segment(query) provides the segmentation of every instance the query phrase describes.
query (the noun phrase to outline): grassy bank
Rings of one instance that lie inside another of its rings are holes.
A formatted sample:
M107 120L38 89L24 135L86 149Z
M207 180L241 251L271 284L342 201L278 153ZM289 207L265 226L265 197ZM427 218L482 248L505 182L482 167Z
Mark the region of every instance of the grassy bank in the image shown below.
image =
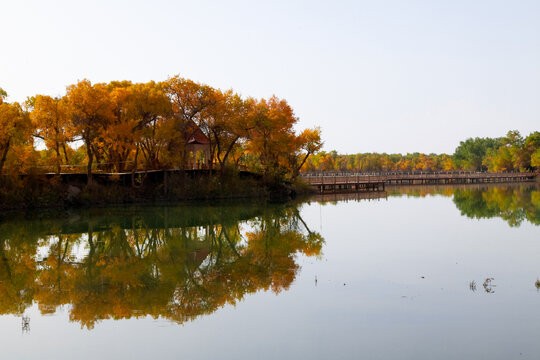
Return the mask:
M309 192L309 188L302 183L270 182L254 174L244 174L232 173L222 174L218 172L197 174L183 172L168 175L166 180L157 181L154 179L138 178L134 186L123 184L121 180L95 181L91 185L81 182L64 180L60 177L47 177L43 175L33 175L22 178L14 177L5 177L0 180L0 210L20 210L42 208L61 208L99 206L113 204L172 202L195 200L242 199L254 199L280 201L284 201Z

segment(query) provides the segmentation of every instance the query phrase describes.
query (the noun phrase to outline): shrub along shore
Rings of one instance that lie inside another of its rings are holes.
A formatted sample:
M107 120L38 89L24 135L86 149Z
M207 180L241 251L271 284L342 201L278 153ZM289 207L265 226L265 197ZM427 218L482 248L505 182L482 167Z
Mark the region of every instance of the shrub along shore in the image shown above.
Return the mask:
M312 190L300 181L267 182L262 176L248 172L224 173L217 171L159 171L151 173L135 175L135 186L131 182L131 176L127 177L102 176L95 173L93 184L87 184L85 176L72 176L78 174L65 174L70 176L66 178L58 175L28 175L17 178L5 177L0 181L0 210L22 210L40 208L61 208L99 206L116 204L155 203L201 200L240 199L249 199L259 201L287 201L299 195L310 193Z

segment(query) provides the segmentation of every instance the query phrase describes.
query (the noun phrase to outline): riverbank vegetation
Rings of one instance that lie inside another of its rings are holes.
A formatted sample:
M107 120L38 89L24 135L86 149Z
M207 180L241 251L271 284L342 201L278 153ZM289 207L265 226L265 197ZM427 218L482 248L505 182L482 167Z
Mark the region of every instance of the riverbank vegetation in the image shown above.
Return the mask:
M524 137L517 131L509 131L506 136L498 138L470 138L460 143L453 154L432 154L414 153L410 154L364 153L347 155L339 154L335 151L327 152L321 152L309 158L303 168L304 171L358 171L362 172L385 171L487 171L495 172L508 171L537 171L540 167L540 132L534 132Z

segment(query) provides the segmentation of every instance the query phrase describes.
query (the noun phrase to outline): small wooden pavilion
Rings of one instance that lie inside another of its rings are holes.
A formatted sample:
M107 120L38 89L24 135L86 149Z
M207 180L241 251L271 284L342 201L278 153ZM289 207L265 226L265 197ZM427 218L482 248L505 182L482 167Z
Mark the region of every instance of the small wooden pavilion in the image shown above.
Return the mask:
M210 154L210 141L208 137L195 122L191 121L186 124L184 131L184 137L185 141L184 152L184 156L186 169L206 169L210 168L210 163L211 159Z

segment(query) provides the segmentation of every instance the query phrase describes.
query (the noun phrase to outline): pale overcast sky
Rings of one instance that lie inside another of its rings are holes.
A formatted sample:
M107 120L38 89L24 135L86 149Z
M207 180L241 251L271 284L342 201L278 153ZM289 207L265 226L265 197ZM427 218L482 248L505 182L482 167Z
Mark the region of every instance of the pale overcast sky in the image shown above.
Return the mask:
M298 129L321 125L326 150L334 149L344 153L369 152L453 152L459 141L468 137L504 135L509 129L517 129L524 134L540 129L540 0L467 0L277 1L163 1L48 1L0 0L0 86L10 94L9 101L21 101L34 94L64 95L66 86L84 77L96 83L127 79L136 82L165 79L176 74L223 89L232 88L245 96L264 97L275 95L287 99L300 119Z

